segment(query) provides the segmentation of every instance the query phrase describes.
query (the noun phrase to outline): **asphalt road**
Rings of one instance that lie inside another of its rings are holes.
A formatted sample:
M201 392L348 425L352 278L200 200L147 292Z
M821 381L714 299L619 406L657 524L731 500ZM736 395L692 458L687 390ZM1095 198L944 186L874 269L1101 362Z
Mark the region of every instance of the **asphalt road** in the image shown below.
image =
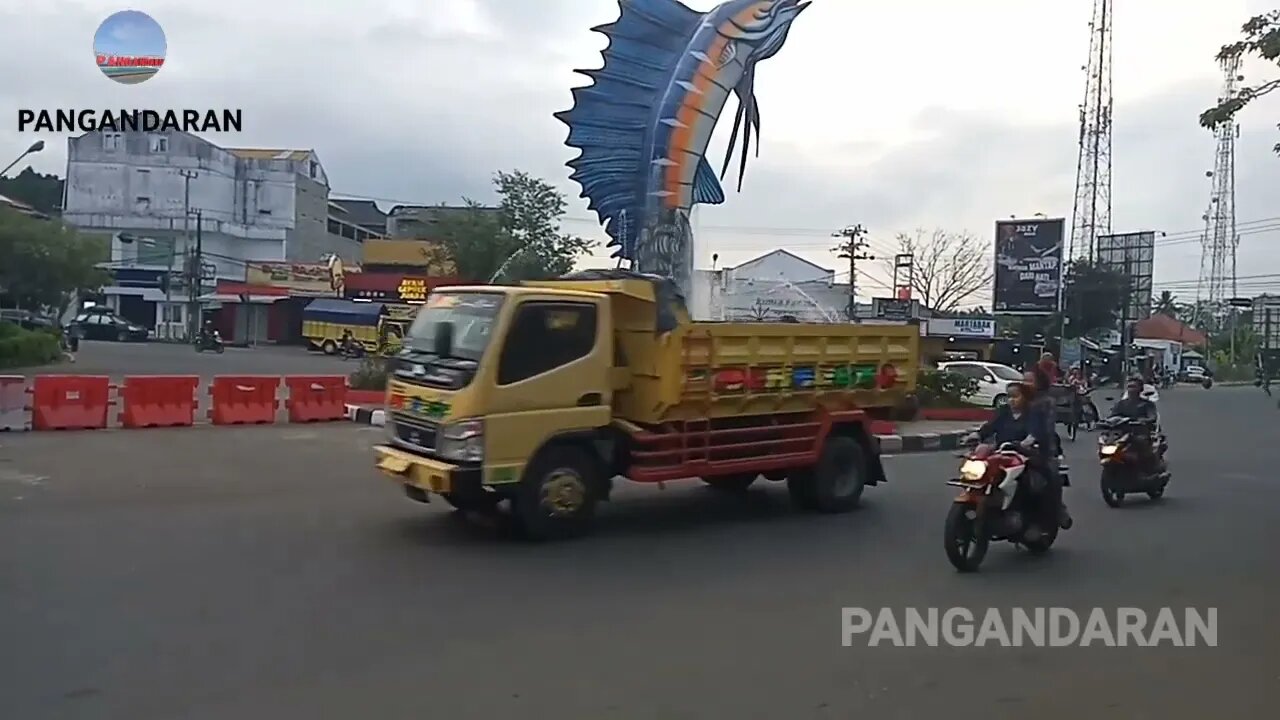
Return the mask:
M1077 478L1067 496L1078 522L1048 557L1037 558L997 545L978 575L955 574L943 556L940 528L952 493L943 483L956 461L946 454L889 458L891 484L869 491L864 508L844 517L793 514L780 487L767 487L733 499L690 485L626 489L605 508L597 535L575 542L531 547L452 516L442 507L413 504L371 471L368 449L379 431L352 425L0 435L0 718L43 718L415 718L845 718L1244 719L1276 717L1280 694L1280 623L1275 622L1280 538L1280 412L1254 388L1179 389L1162 398L1175 476L1166 500L1108 510L1097 494L1091 435L1069 450ZM910 648L841 646L839 610L843 607L1065 607L1218 608L1218 648Z
M281 346L263 346L255 348L227 347L222 355L210 352L198 353L190 345L153 342L147 343L121 343L98 341L83 341L74 363L65 362L45 367L0 370L0 374L32 376L38 374L89 374L108 375L118 380L125 375L151 375L174 374L198 375L206 379L216 375L348 374L357 367L358 362L306 351L303 347Z

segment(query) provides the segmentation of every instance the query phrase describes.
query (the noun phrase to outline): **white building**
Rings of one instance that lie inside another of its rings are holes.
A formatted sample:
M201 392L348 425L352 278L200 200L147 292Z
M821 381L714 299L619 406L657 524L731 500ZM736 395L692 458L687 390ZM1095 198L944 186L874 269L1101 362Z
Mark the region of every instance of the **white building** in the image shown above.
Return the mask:
M692 296L686 299L694 319L724 321L775 321L792 318L800 322L844 322L848 320L849 284L835 282L836 273L780 248L738 266L717 270L694 270ZM858 303L858 317L869 316L870 305Z
M1268 294L1263 294L1253 298L1252 317L1254 330L1263 348L1268 349L1280 349L1280 295Z
M159 278L166 272L181 273L185 256L199 238L209 285L218 279L244 282L247 261L315 262L333 252L354 263L360 255L358 239L329 233L329 181L315 152L308 150L227 149L188 133L98 132L69 139L63 219L84 232L115 236L123 232L140 240L123 243L113 236L110 268L128 268L130 279L104 289L108 303L134 322L157 328L161 336L186 326L186 306L180 296L166 308Z

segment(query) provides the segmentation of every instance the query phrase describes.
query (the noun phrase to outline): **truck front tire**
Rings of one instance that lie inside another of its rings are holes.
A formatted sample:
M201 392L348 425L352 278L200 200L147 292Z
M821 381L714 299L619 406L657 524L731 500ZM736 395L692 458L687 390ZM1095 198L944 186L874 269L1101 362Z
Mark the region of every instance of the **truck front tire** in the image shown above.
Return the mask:
M565 538L581 534L589 528L600 493L601 484L597 460L585 451L571 446L552 446L542 451L526 470L520 486L512 498L512 509L517 529L527 539L537 541Z
M792 473L787 481L790 496L797 506L805 510L827 513L838 513L850 511L858 505L865 487L866 475L866 464L862 448L856 439L847 436L833 435L828 438L814 467Z

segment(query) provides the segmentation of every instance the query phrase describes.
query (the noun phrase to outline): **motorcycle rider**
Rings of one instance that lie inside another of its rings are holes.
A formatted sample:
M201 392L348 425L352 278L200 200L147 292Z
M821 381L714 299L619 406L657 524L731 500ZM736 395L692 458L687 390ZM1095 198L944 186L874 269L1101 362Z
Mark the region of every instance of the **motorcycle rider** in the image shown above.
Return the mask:
M344 357L354 357L358 356L359 348L350 329L345 329L341 341L341 349Z
M1032 385L1025 383L1011 383L1007 389L1009 402L997 412L996 416L978 429L975 434L979 440L987 440L996 444L1008 442L1020 445L1027 454L1033 469L1043 474L1046 480L1044 503L1046 508L1058 508L1056 519L1060 527L1067 530L1073 523L1062 501L1062 481L1057 462L1057 447L1052 429L1052 415L1046 415L1044 405L1037 399Z
M216 328L215 330L212 319L205 318L199 331L197 341L203 347L209 347L214 345Z
M1152 435L1152 430L1158 422L1158 409L1155 403L1143 397L1144 379L1139 376L1129 378L1124 396L1113 407L1110 413L1111 417L1122 417L1133 420L1141 420L1151 422L1152 426L1139 431L1146 441L1141 445L1145 461L1155 461L1156 472L1164 472L1167 466L1164 458L1154 451L1154 444L1159 440Z

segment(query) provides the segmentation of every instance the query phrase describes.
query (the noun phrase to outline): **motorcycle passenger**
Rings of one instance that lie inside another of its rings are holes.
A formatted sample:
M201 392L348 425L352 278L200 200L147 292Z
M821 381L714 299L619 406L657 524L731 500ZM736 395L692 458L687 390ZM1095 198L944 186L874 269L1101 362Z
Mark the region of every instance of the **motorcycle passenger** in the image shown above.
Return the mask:
M1047 451L1044 465L1049 480L1047 494L1052 499L1056 500L1059 508L1059 525L1064 529L1070 528L1073 522L1062 498L1063 485L1059 468L1059 457L1062 451L1060 438L1055 431L1057 409L1050 392L1057 366L1050 353L1045 353L1039 365L1024 375L1024 387L1027 403L1043 421L1046 427L1046 432L1051 441Z
M1129 379L1124 396L1113 406L1110 415L1135 420L1149 421L1154 424L1158 422L1158 409L1155 403L1143 397L1144 381L1142 377L1136 376ZM1146 461L1151 461L1155 455L1157 472L1162 472L1167 468L1164 459L1154 452L1154 444L1159 440L1152 434L1152 428L1143 428L1139 432L1145 441L1141 444Z
M198 342L204 347L208 347L213 345L216 331L211 319L206 318L203 322L199 331L198 338Z

